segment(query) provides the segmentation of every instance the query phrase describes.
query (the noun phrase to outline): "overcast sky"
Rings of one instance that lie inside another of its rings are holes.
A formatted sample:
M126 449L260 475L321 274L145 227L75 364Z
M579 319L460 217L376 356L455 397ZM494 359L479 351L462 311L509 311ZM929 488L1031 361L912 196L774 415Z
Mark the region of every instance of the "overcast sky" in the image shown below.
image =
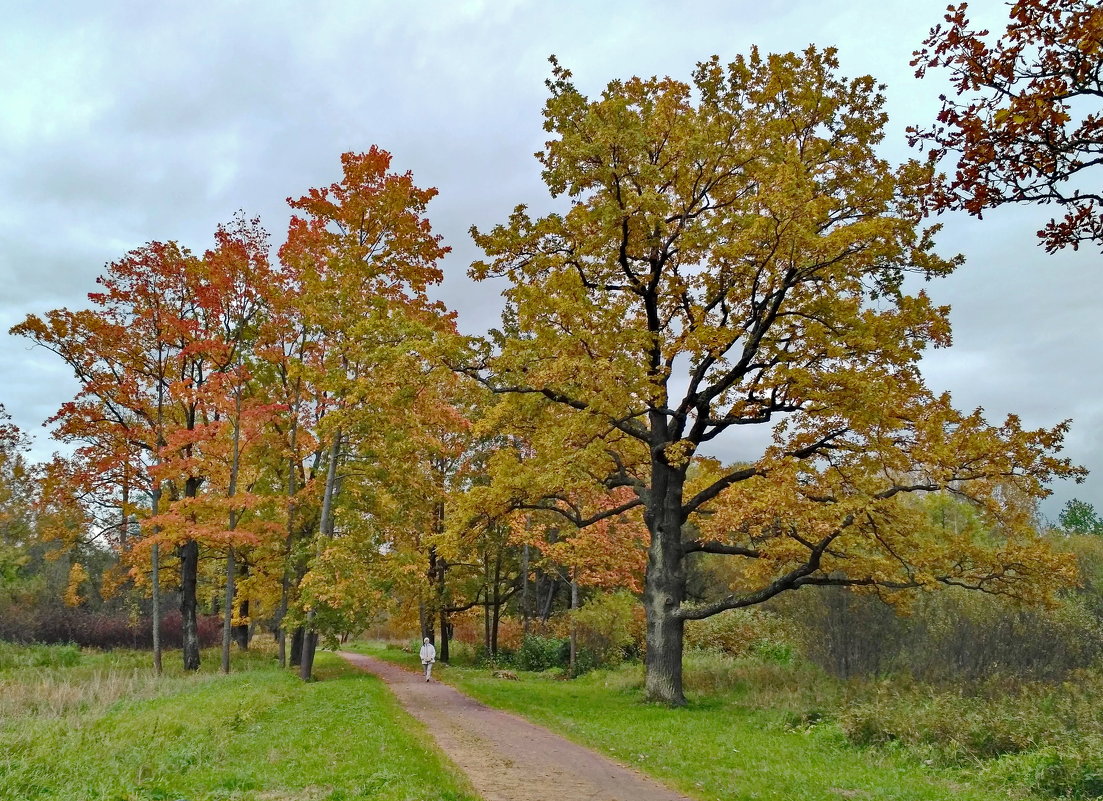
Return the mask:
M595 93L611 78L656 74L688 79L694 63L716 53L726 62L756 44L769 52L837 45L846 75L869 73L887 84L890 125L883 152L897 161L909 155L902 133L908 124L932 120L943 84L915 80L907 61L930 27L939 21L947 0L762 0L631 2L260 2L123 3L102 1L6 4L0 50L0 332L31 313L81 305L105 263L148 241L174 239L202 253L216 225L239 209L262 218L277 245L288 221L284 198L338 179L340 153L377 145L394 153L394 167L441 191L429 208L434 227L452 248L441 296L459 312L464 331L480 332L496 322L499 288L471 284L465 269L478 254L466 230L501 222L517 202L539 209L548 203L533 154L546 138L541 119L549 54L556 53L584 92ZM1013 209L975 218L947 217L942 252L964 252L967 262L957 275L926 287L938 302L952 304L955 346L927 357L923 367L933 390L950 390L961 409L983 406L995 423L1012 410L1036 427L1074 418L1066 454L1096 472L1086 485L1059 484L1043 509L1052 519L1072 495L1103 507L1103 375L1099 353L1103 323L1099 310L1103 271L1095 250L1046 257L1033 236L1045 217L1038 209ZM73 378L53 355L0 333L0 400L22 428L35 435L38 458L54 449L40 423L74 393ZM976 0L972 17L1001 28L1006 7L995 0Z

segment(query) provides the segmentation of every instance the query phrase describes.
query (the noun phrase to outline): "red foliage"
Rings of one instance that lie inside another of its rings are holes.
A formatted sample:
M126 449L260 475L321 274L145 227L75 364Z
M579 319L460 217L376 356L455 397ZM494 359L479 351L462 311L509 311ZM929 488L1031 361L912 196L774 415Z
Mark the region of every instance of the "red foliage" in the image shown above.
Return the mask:
M919 78L930 68L947 69L959 100L944 96L935 127L908 129L912 144L930 144L929 161L934 165L950 154L958 159L952 176L933 180L927 200L930 210L963 209L979 217L984 210L1010 203L1057 203L1065 213L1038 232L1049 252L1088 241L1103 247L1103 195L1099 190L1100 168L1103 164L1103 7L1093 0L1018 0L1010 5L1010 21L1003 35L990 44L988 31L971 29L966 3L948 7L944 24L934 27L913 60Z

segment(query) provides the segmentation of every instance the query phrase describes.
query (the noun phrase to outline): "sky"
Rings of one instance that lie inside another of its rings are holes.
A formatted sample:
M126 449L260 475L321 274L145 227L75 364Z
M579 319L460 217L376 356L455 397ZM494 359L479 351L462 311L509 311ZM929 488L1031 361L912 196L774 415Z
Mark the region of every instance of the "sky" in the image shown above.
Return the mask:
M551 206L534 155L546 139L541 116L551 53L573 72L579 89L593 95L615 77L662 75L688 80L695 63L716 53L725 62L757 45L764 51L800 50L809 44L838 47L844 75L871 74L886 85L889 125L882 152L895 162L912 156L903 137L907 125L932 121L945 86L938 78L917 81L908 62L930 27L939 22L947 0L709 0L650 2L455 0L451 2L98 2L7 3L0 45L0 403L35 440L34 457L43 458L56 448L41 423L75 392L75 382L57 357L5 333L28 314L82 306L106 263L151 240L174 240L202 253L216 226L239 210L261 217L277 246L289 220L285 199L339 178L339 154L378 145L394 154L393 169L413 172L416 184L440 189L428 210L435 229L451 247L439 296L459 312L461 329L476 334L497 323L500 285L474 284L465 271L480 254L467 233L472 224L488 229L520 202L537 211ZM1033 234L1046 218L1043 209L1023 207L987 213L984 220L946 214L939 250L966 255L966 264L954 276L923 286L937 302L952 305L954 346L925 356L922 368L932 389L951 392L959 409L983 408L994 423L1013 411L1032 427L1074 419L1065 454L1094 472L1084 485L1058 484L1042 511L1054 520L1064 502L1075 495L1103 509L1103 371L1101 365L1103 271L1096 249L1046 256ZM1007 7L996 0L976 0L971 6L974 21L1001 29ZM731 445L731 457L751 457L759 443L754 438Z

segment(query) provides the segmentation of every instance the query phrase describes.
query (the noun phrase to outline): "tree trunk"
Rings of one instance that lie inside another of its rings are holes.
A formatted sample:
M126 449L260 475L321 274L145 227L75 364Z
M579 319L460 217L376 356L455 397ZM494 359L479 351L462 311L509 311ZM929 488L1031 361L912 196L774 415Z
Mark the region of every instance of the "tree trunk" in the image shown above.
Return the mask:
M276 638L277 644L277 655L279 667L284 668L287 666L287 644L286 631L283 622L283 615L278 613L277 620ZM281 599L281 608L286 601ZM285 613L287 609L283 608L281 611Z
M440 611L439 620L440 638L439 661L445 662L449 662L449 629L448 612L442 607Z
M483 609L484 625L484 652L488 658L491 654L490 607L490 602L489 597L484 599Z
M429 625L427 619L429 613L426 601L422 598L418 603L419 623L419 629L421 641L428 636Z
M304 631L303 627L299 626L292 631L290 654L290 666L299 666L301 663L304 635Z
M434 627L435 623L434 619L435 615L434 605L439 611L439 595L437 555L435 546L430 546L428 553L428 566L426 574L428 585L428 599L423 605L423 612L421 616L422 630L421 634L423 639L428 638L435 646L436 642Z
M232 632L234 641L240 650L248 650L251 636L251 623L244 623L233 627ZM248 618L249 612L250 602L248 598L244 598L238 604L240 611L240 617L244 619ZM239 573L239 578L244 574Z
M161 637L161 621L159 567L159 543L153 542L151 549L151 590L152 598L151 621L154 668L156 675L161 675L163 668ZM155 484L151 499L151 515L155 517L159 514L159 508L161 493L160 484ZM155 537L160 531L156 527L152 533Z
M337 487L337 464L340 458L341 432L336 431L330 449L319 529L318 550L319 557L323 550L323 541L332 536L334 530L333 513L333 505ZM314 629L315 610L313 606L308 611L300 667L300 679L311 680L313 663L319 635Z
M221 672L227 675L230 671L230 650L232 639L232 626L236 570L234 548L230 546L227 551L227 556L225 576L225 590L222 639L221 656Z
M526 543L522 545L522 591L520 604L522 615L523 627L523 636L527 637L529 633L530 623L529 592L529 545Z
M178 547L181 575L181 619L183 647L183 661L185 670L196 671L200 666L200 648L197 621L197 582L199 549L197 541L191 540Z
M679 470L658 462L652 466L652 491L655 502L662 505L645 510L645 517L651 536L643 602L647 619L647 634L645 691L647 699L677 706L685 705L682 683L682 659L684 622L677 614L685 596L686 581L682 543L682 498L684 474Z
M296 420L292 425L290 442L292 454L288 461L287 496L288 500L283 572L281 579L280 599L276 616L278 655L278 661L281 668L287 666L286 633L284 621L289 607L295 527L296 505L294 499L297 489L297 475L296 450L298 426Z
M502 602L500 590L501 558L501 548L499 547L496 554L493 581L493 607L491 623L491 654L496 658L498 653L498 634Z
M234 547L231 540L227 550L227 558L225 586L225 603L222 644L221 663L222 672L227 675L230 671L230 649L233 632L233 617L236 571ZM231 467L227 495L231 503L236 496L240 467L240 446L242 397L240 383L235 390L235 414L233 427ZM235 532L238 521L238 510L231 506L228 518L228 531Z
M318 640L318 636L317 632L310 630L309 627L304 630L300 668L300 678L306 681L312 680L312 671Z
M151 579L152 606L151 613L152 636L154 656L154 667L156 675L161 675L163 668L161 637L161 623L159 565L159 544L155 540L151 549L152 574ZM163 404L165 383L158 380L157 389L157 404L156 427L158 448L164 445L163 436ZM160 482L155 479L152 490L151 505L151 513L155 518L159 513L159 508L162 491ZM153 534L159 534L159 528L155 528Z
M301 464L298 453L298 438L301 379L297 379L295 386L292 403L290 404L291 424L289 440L289 455L287 465L288 469L286 489L287 497L287 522L283 571L281 578L281 588L280 599L276 615L278 654L278 662L281 669L287 666L285 618L289 605L296 510L295 496L297 492L297 472ZM299 342L299 357L301 359L306 337L305 332Z
M572 572L570 584L571 596L571 612L569 642L569 663L568 670L569 676L573 678L577 676L577 640L576 621L574 613L578 608L578 587L577 582L574 577L574 572Z
M153 543L151 550L152 574L151 579L152 606L151 613L152 640L154 665L155 673L160 676L162 672L161 622L160 601L159 564L159 544Z
M446 592L446 587L448 563L442 556L437 558L437 590L436 595L439 613L440 645L438 652L439 661L449 662L449 613L447 608L449 604L449 599Z
M545 575L548 586L548 593L540 614L542 622L546 624L550 617L553 608L556 591L558 587L558 581L556 577Z
M250 642L255 630L255 623L249 619L250 611L250 600L248 596L243 597L240 589L242 580L248 578L250 574L250 563L244 559L239 559L238 564L238 572L235 590L236 605L238 616L243 622L233 627L232 632L234 641L240 649L244 651L248 650Z

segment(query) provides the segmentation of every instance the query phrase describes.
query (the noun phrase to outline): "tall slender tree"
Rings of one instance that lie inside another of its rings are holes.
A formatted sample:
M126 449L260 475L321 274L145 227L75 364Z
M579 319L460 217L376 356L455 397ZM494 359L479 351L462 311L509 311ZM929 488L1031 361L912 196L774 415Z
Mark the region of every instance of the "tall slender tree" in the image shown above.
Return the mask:
M316 437L326 452L317 552L321 556L335 532L339 499L352 453L360 460L369 459L396 426L393 401L422 359L418 347L451 319L442 305L427 298L426 289L443 278L437 263L447 250L433 232L424 211L437 190L415 187L411 173L389 173L391 155L375 146L365 153L342 155L342 180L289 202L295 213L279 256L298 288L298 310L308 330L325 344L307 353L305 369L325 408ZM314 624L322 594L309 590L303 598L308 623L300 675L309 679L318 632Z

